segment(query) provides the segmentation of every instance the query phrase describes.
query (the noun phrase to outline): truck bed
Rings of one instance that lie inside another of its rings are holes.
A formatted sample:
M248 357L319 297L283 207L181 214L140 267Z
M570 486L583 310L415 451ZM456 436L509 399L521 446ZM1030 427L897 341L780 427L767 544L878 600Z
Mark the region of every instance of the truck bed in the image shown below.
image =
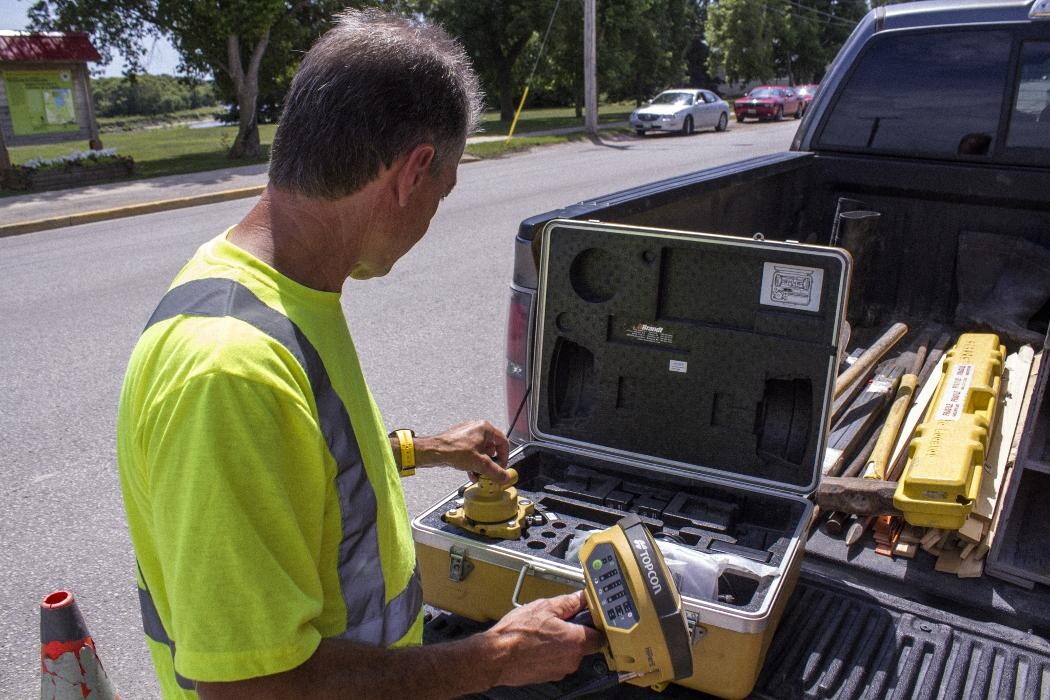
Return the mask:
M963 595L973 601L972 611L981 614L981 620L950 613L940 608L905 600L895 592L909 586L907 566L878 577L880 589L872 589L873 575L857 576L850 568L820 557L819 549L842 550L842 544L818 533L810 544L816 552L804 561L802 575L769 651L753 697L774 699L823 698L838 700L872 700L876 698L1040 699L1050 698L1050 646L1045 629L1024 632L996 621L1015 617L1019 609L1046 624L1050 617L1046 596L987 578L979 582L965 581L964 591L953 590L948 577L932 572L932 561L925 562L946 596ZM526 700L563 697L594 679L593 664L584 663L581 671L560 682L520 688L497 688L476 697L497 700ZM452 640L483 629L485 625L436 610L424 630L426 643ZM659 694L627 685L598 692L593 697L620 698L701 698L705 696L674 685Z
M839 201L846 198L882 214L878 229L883 252L875 273L882 282L874 300L882 312L869 331L899 319L917 328L925 324L952 325L956 302L960 234L975 232L1016 237L1050 249L1050 173L1045 169L921 161L894 157L792 152L757 158L615 193L525 220L518 231L515 285L526 291L536 287L529 248L536 232L551 218L574 218L657 227L828 244ZM969 580L934 571L934 559L922 551L913 561L875 555L870 543L848 554L842 541L817 529L808 540L802 576L771 647L754 696L773 698L1050 698L1050 591L1038 584L1031 590L988 576ZM502 689L487 697L558 697L579 680L570 680L558 688L548 686L505 694ZM1035 318L1043 333L1050 309L1044 308ZM636 691L625 687L606 697L635 697ZM663 697L695 697L684 690L672 688Z
M895 315L934 322L949 321L954 310L956 261L960 233L979 232L1016 237L1050 248L1050 172L1044 169L917 161L891 157L788 152L750 159L616 193L527 219L519 226L515 283L525 288L535 288L535 271L528 263L531 256L522 254L542 226L553 218L593 219L607 222L750 237L758 233L771 240L790 240L821 245L828 245L840 199L850 199L882 214L878 229L883 248L896 254L880 256L880 267L873 272L883 282L874 301L894 310Z
M531 242L550 219L566 218L845 247L854 255L849 315L856 347L863 347L892 322L908 323L914 340L919 329L960 332L994 329L1011 353L1023 342L1044 351L1050 312L1050 160L1043 115L1050 60L1050 13L1034 0L934 1L876 7L861 21L828 70L789 151L733 163L603 196L524 220L517 233L512 305L519 319L529 320L536 279ZM999 526L983 577L962 579L935 571L933 558L921 550L914 560L877 556L868 539L849 552L842 540L817 529L808 537L801 578L770 647L754 696L773 698L1050 698L1050 391L1050 373L1042 366L1007 482ZM518 328L508 355L508 397L522 399L529 360L522 349L527 335ZM844 224L854 236L838 236L842 212L865 211L865 226ZM959 108L950 113L916 107L957 99ZM557 697L563 689L547 687L519 697ZM634 690L622 689L614 697L633 697ZM683 695L672 687L664 697Z

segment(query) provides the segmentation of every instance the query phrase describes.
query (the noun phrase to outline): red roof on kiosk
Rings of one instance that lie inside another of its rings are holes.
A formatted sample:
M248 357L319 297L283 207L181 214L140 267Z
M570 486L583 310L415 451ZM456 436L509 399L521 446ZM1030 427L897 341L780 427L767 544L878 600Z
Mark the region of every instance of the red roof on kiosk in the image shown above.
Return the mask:
M44 62L51 61L100 62L102 57L91 43L86 33L38 33L0 32L0 61L11 62Z

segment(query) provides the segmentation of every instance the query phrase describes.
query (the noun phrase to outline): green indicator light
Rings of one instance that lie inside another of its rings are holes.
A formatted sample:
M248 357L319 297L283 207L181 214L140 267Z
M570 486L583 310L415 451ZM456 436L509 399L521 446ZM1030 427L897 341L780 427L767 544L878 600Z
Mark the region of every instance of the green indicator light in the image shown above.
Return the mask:
M603 565L603 563L600 559L596 559L592 561L592 569L596 570L596 571L601 569Z

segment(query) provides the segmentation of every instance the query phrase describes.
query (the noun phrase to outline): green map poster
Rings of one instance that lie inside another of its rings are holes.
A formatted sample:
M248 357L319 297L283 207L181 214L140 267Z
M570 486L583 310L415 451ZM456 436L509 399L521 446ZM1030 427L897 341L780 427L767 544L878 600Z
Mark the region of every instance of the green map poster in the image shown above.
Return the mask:
M18 136L77 131L79 127L75 106L73 83L71 70L30 70L14 71L4 70L3 75L14 135Z

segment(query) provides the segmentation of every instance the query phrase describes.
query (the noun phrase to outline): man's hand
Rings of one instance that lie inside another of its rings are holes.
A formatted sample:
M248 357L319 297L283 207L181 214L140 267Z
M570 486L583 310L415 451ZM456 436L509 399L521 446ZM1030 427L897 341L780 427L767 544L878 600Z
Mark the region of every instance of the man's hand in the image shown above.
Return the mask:
M508 476L505 467L509 451L509 442L503 433L487 421L476 421L459 425L443 433L433 436L415 438L416 463L421 466L437 464L445 464L469 473L474 481L478 475L485 475L500 484L506 483Z
M492 655L477 659L479 664L491 665L497 675L491 680L494 685L517 686L558 680L575 671L584 657L599 651L604 643L602 635L592 627L566 622L586 607L586 598L581 591L548 599L538 600L511 611L491 628L480 634L485 638Z
M587 604L581 592L536 601L511 611L489 630L460 640L418 647L387 649L339 639L323 639L309 660L290 671L233 682L196 683L201 700L282 699L332 700L350 698L365 700L395 697L453 698L485 691L499 684L516 686L557 680L575 671L583 657L601 649L602 637L595 629L563 621L578 613Z

